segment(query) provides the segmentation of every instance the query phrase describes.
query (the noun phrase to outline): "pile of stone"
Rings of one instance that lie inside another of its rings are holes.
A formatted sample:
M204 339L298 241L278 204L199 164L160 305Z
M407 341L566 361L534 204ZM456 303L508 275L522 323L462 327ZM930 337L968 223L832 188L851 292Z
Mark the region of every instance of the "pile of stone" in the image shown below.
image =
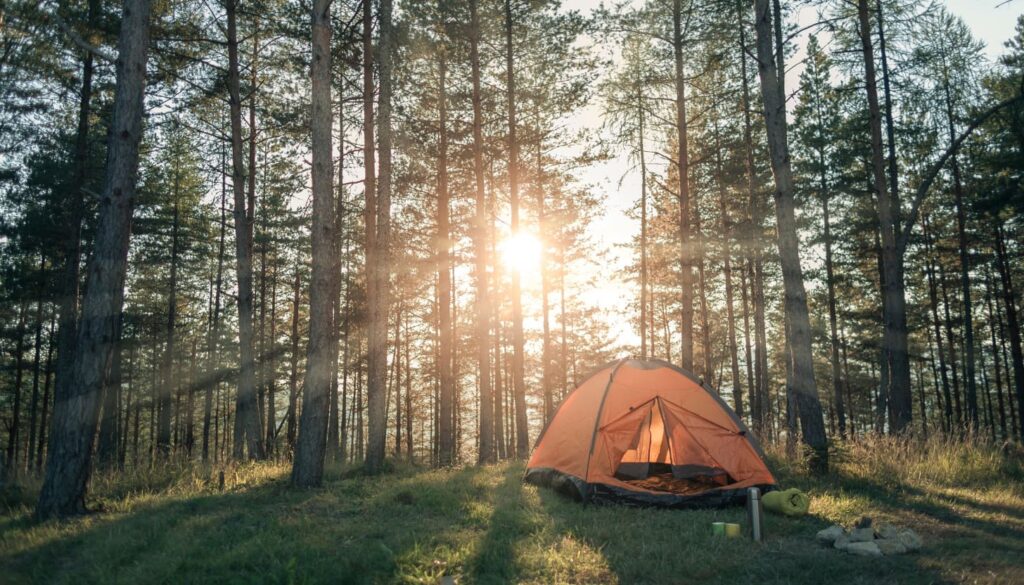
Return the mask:
M816 538L819 543L856 555L877 557L902 554L919 550L923 545L922 539L914 530L885 523L873 524L871 518L865 517L857 521L853 528L848 530L837 524L818 532Z

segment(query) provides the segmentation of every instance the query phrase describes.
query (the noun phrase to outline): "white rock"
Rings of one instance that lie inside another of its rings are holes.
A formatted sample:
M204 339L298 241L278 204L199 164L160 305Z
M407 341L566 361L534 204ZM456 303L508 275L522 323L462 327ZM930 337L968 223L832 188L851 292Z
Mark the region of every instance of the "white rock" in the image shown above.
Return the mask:
M865 527L863 528L857 528L851 531L850 536L851 542L869 542L874 540L874 530L870 527Z
M835 539L833 546L837 549L841 550L845 550L851 543L848 535L844 533Z
M874 542L865 542L851 542L845 549L845 551L855 555L864 556L881 557L883 554L878 545Z
M907 552L907 548L897 539L880 539L873 542L885 556L902 554Z
M844 534L844 529L838 525L834 525L820 531L816 535L816 539L819 543L830 546L834 544L837 538Z

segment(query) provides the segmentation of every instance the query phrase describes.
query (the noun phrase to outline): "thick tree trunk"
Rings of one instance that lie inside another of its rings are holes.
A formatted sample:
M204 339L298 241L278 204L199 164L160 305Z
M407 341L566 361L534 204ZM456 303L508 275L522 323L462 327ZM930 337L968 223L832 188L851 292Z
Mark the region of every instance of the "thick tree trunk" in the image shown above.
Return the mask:
M439 411L438 444L439 454L438 465L444 467L452 465L455 457L454 408L455 381L452 369L453 335L452 310L452 287L451 274L448 175L448 159L447 99L446 86L447 64L443 46L438 48L438 98L439 120L437 175L437 232L435 237L438 305L438 355ZM443 6L439 5L439 10L443 13Z
M391 123L392 64L394 52L392 22L392 0L381 0L379 17L380 33L378 52L380 89L377 128L380 155L379 184L371 192L375 194L374 255L368 274L375 281L373 295L370 299L367 396L368 400L368 434L366 466L368 472L375 473L381 470L386 450L387 349L388 315L390 303L390 259L391 151L392 146ZM367 129L368 141L372 150L372 61L369 61L370 70L363 82L368 82L370 106ZM369 21L364 21L364 46L370 42ZM367 163L368 177L372 159L372 155Z
M123 312L119 319L115 334L115 342L113 350L112 362L105 384L97 448L97 465L102 468L111 468L117 463L117 447L121 430L119 425L121 402L122 363L122 333L124 317Z
M305 379L303 385L303 406L291 477L293 485L304 487L320 486L322 480L326 443L331 372L335 358L331 353L332 346L335 264L333 259L336 213L333 187L331 73L331 39L330 0L315 0L312 9L312 67L311 116L312 138L312 272L310 284L310 328Z
M473 131L473 158L475 197L475 212L472 236L474 251L476 291L475 295L476 343L480 399L478 463L485 464L495 462L494 423L494 397L491 380L489 339L490 335L490 295L487 271L487 213L485 197L483 154L484 146L482 132L483 120L479 47L481 39L481 28L478 10L479 0L470 0L470 52L472 83ZM407 410L407 418L411 420L411 411Z
M771 24L767 0L755 0L755 27L757 35L757 53L768 138L769 154L775 182L775 192L778 244L784 286L786 318L791 361L792 377L788 382L797 402L803 441L811 450L811 466L819 473L828 469L828 448L822 412L814 377L810 322L799 254L799 241L796 228L794 188L788 146L785 103L779 93L779 74L772 56Z
M120 35L114 103L104 188L99 200L99 213L93 255L88 265L86 290L75 345L66 392L55 401L48 462L44 482L36 509L37 518L64 517L83 512L103 386L116 341L115 336L122 308L132 214L136 187L142 124L146 63L148 57L150 0L125 0Z
M246 169L243 156L237 25L238 0L226 0L227 24L227 40L229 63L227 84L229 93L230 111L232 163L232 184L234 199L234 216L236 248L237 304L239 315L239 335L240 369L237 386L234 432L233 459L240 460L245 457L247 447L249 459L264 459L260 412L258 408L255 374L253 314L253 270L252 265L253 239L252 235L254 210L251 202L246 203Z

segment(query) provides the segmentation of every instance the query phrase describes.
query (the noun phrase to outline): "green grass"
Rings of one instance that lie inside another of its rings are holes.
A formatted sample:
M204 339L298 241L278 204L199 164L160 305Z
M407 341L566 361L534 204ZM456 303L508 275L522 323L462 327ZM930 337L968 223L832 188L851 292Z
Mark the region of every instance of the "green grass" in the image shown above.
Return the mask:
M455 575L459 583L943 583L1024 583L1024 493L1020 457L977 446L962 447L933 443L925 450L886 442L851 447L836 453L836 471L826 478L810 478L798 467L773 458L781 484L805 489L813 496L811 515L796 520L769 516L765 545L711 538L711 521L742 521L743 509L678 511L583 506L521 482L521 464L436 471L401 465L382 477L366 477L353 470L331 469L322 490L291 490L286 466L269 464L227 468L224 491L217 486L218 469L188 468L95 479L94 490L102 512L66 523L31 521L29 505L35 486L8 495L0 510L0 583L437 583L441 574ZM862 514L910 525L923 534L927 547L919 554L879 559L856 557L814 545L814 532L833 522L850 522Z

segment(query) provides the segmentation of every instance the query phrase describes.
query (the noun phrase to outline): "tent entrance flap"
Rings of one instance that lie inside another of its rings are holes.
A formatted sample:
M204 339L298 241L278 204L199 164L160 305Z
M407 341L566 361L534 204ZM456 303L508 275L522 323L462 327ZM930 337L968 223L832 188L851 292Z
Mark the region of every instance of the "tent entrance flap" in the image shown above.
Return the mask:
M602 429L612 440L629 438L627 443L619 448L621 455L615 465L614 475L617 479L660 491L687 493L706 490L731 484L735 481L700 444L679 417L665 412L667 404L658 397L632 409L625 415Z

